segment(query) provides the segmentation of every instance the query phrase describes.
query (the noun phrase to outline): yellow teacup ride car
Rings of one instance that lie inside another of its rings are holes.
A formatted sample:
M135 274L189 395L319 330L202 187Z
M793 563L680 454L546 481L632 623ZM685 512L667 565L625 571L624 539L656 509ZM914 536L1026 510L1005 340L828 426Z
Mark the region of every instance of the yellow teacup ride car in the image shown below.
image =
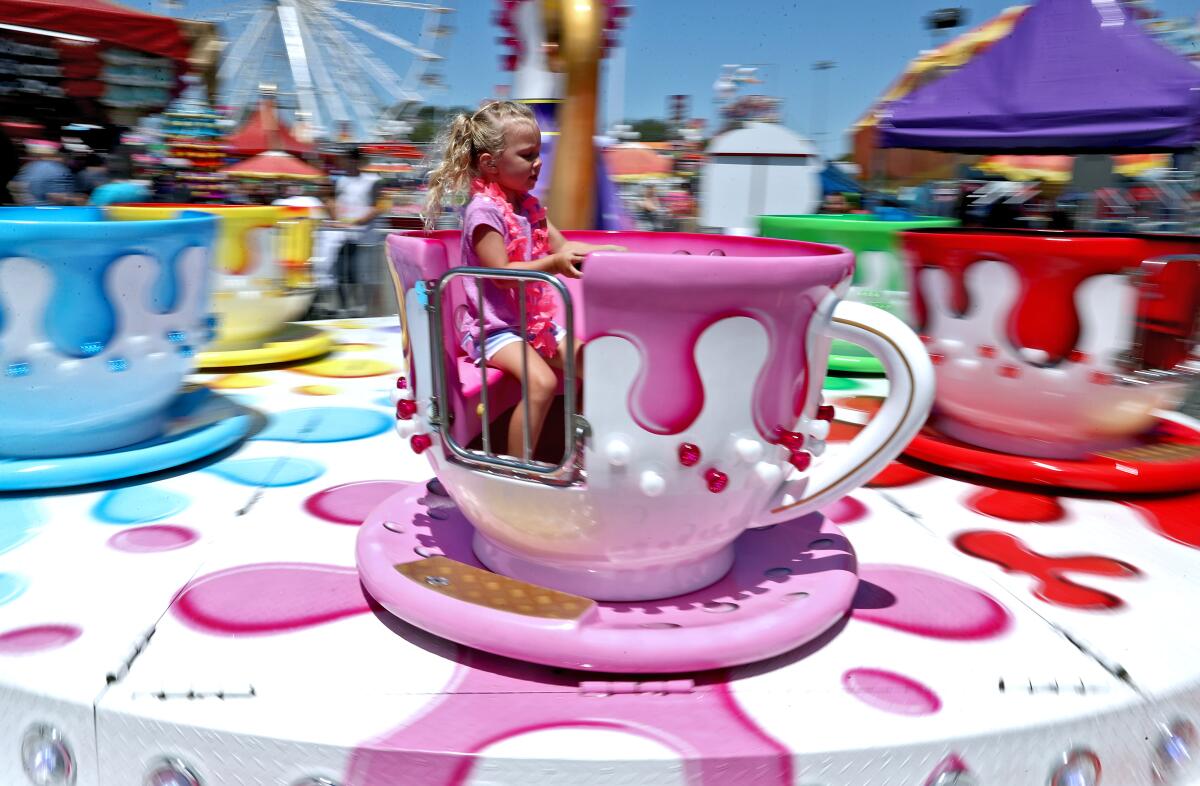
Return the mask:
M315 295L309 262L313 245L314 224L306 208L279 206L194 205L182 204L129 204L109 207L111 217L120 220L171 218L184 209L205 211L220 217L214 255L216 267L212 303L217 322L215 340L197 356L197 367L206 368L270 364L314 357L330 351L332 336L311 326L292 324L306 313Z

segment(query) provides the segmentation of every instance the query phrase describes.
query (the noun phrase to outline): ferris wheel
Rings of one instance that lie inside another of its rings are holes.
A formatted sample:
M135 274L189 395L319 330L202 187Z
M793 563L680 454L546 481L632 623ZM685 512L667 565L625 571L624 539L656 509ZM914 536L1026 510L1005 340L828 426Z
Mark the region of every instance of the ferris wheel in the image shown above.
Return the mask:
M446 3L408 2L401 0L261 0L260 4L222 14L201 14L222 25L233 41L227 46L219 72L220 101L230 107L244 107L253 103L261 88L271 85L283 106L291 109L297 121L307 125L314 139L346 133L358 140L389 138L402 133L406 126L399 118L407 107L423 102L425 94L444 86L440 66L447 37L454 31L451 22L453 10Z

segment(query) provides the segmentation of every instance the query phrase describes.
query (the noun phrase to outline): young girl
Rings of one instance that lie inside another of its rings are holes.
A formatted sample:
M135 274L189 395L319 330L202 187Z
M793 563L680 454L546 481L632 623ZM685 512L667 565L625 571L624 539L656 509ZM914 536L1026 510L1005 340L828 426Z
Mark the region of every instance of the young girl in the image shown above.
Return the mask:
M469 190L470 198L463 215L461 265L516 270L529 270L578 278L582 275L576 266L587 253L598 250L624 250L614 246L595 246L566 240L546 217L545 210L531 193L540 173L540 130L532 113L525 105L493 100L474 113L457 115L445 134L443 162L430 172L425 223L431 229L445 195ZM528 459L523 450L523 432L528 427L530 450L535 449L558 382L553 369L561 369L565 351L579 352L579 341L571 349L564 346L566 329L554 323L555 300L551 286L540 283L524 284L527 333L520 336L520 286L491 280L483 283L483 314L478 314L478 290L473 279L462 279L469 310L455 317L465 351L482 366L483 362L521 379L523 361L527 369L528 424L524 400L514 410L508 430L508 454Z

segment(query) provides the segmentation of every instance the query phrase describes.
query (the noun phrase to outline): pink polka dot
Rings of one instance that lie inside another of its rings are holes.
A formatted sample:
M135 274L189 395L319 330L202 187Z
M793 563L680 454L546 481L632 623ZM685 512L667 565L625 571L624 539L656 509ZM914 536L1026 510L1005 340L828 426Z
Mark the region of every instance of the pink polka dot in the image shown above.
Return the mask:
M112 549L130 553L147 553L167 551L185 547L195 542L199 537L198 533L188 528L175 525L153 525L123 530L110 537L107 543Z
M896 714L913 716L928 715L938 712L942 702L929 688L914 680L895 673L876 669L858 668L846 672L842 679L843 685L848 692L865 703L878 709Z
M847 495L822 509L821 513L834 522L840 525L850 524L863 518L869 511L863 503L854 497Z
M329 565L296 563L260 563L229 568L205 575L190 582L173 608L175 614L195 629L214 635L274 634L311 627L367 612L369 608L355 568Z
M976 588L941 574L905 566L868 564L859 566L860 585L854 601L853 617L916 635L945 640L975 640L993 637L1007 630L1010 620L1007 610L991 596Z
M412 483L393 481L362 481L335 486L312 495L304 503L304 509L313 515L332 523L359 526L374 508L389 497L412 486Z
M74 626L57 624L48 624L11 630L0 634L0 655L20 655L60 648L72 642L82 634L82 630Z

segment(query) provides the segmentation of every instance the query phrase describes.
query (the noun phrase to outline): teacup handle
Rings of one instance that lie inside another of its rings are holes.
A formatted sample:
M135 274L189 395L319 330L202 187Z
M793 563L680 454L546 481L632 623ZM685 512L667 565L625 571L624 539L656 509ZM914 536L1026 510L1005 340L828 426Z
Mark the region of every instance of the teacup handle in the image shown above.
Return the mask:
M817 459L807 473L793 480L784 482L753 526L763 526L784 522L821 508L866 482L900 453L924 424L932 406L935 382L932 363L917 335L901 320L877 308L856 302L842 301L837 304L828 331L831 336L863 346L881 361L889 382L889 392L880 410L861 432L835 457Z

